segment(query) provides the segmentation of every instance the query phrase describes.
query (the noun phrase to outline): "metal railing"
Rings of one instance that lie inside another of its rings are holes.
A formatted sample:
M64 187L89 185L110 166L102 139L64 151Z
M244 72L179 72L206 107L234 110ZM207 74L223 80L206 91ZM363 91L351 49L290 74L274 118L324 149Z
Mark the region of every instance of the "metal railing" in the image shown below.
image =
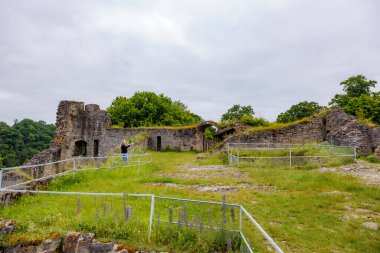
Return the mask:
M327 163L331 159L335 158L346 159L352 159L356 161L357 155L356 147L346 146L337 146L326 144L294 144L272 143L226 143L225 148L227 151L228 161L231 166L236 165L239 167L244 162L250 164L260 164L260 160L264 164L272 164L276 166L283 166L287 164L291 167L294 165L323 164Z
M140 217L142 221L146 220L146 226L148 241L151 241L153 235L155 222L160 223L180 224L186 227L193 227L198 225L190 221L191 217L195 217L205 210L204 205L207 205L209 209L208 218L206 219L213 219L213 221L203 226L206 229L211 229L216 231L222 229L216 218L224 215L216 212L224 213L225 216L228 212L226 208L230 208L229 211L237 210L238 214L236 218L236 222L228 221L228 225L224 229L232 233L238 233L245 245L245 251L253 253L255 249L251 242L249 240L246 233L251 231L247 231L244 226L244 221L248 221L255 226L257 230L261 233L274 249L279 253L283 253L282 249L275 242L244 207L239 204L231 204L224 202L218 202L206 201L158 196L151 194L136 194L114 193L71 192L44 191L32 190L7 189L1 188L0 192L7 193L23 193L38 194L61 195L65 195L101 197L115 197L124 198L124 210L126 209L125 204L125 197L133 197L139 199L144 198L147 202L150 198L150 210L148 214L149 217ZM175 221L162 214L167 212L169 205L178 208L181 202L186 209L186 205L193 204L192 208L188 208L188 221L184 221L182 215L178 214L178 222ZM116 210L116 204L111 204L112 208ZM218 208L210 210L210 206L215 206ZM80 204L82 209L85 204ZM168 206L165 202L170 201ZM83 213L90 214L87 211Z
M121 155L115 155L100 157L74 157L69 159L53 162L41 164L17 166L18 167L0 168L0 188L7 189L20 187L24 187L27 185L39 182L53 179L53 178L77 172L77 171L90 170L107 169L120 168L137 167L139 174L140 170L140 167L144 165L152 162L152 154L148 153L144 153L140 154L128 154L128 162L124 162Z
M169 219L161 219L166 216L159 216L161 212L164 208L157 208L158 204L166 201L175 202L181 202L185 205L191 203L198 205L219 206L225 206L237 209L239 213L239 218L238 227L231 227L227 231L239 233L246 246L247 251L251 253L254 252L253 247L248 238L246 232L242 231L249 225L244 226L244 221L247 221L254 225L258 230L274 248L278 252L283 252L279 246L274 241L243 206L239 204L228 204L224 202L215 202L165 197L149 194L102 193L78 192L69 192L30 190L24 188L35 182L50 180L54 178L79 171L120 168L137 167L139 173L141 166L152 162L152 155L148 153L141 154L128 154L128 162L123 162L121 155L114 155L102 157L74 157L69 159L42 164L21 166L8 168L2 168L0 171L0 190L3 194L3 199L6 194L20 193L42 194L76 196L82 196L121 197L123 198L130 197L150 199L150 207L148 231L148 240L151 240L154 221L165 222L173 224L183 223L184 226L192 226L195 224L180 221L176 222ZM204 227L210 229L221 229L216 226L210 225ZM204 208L198 208L198 213L201 213Z

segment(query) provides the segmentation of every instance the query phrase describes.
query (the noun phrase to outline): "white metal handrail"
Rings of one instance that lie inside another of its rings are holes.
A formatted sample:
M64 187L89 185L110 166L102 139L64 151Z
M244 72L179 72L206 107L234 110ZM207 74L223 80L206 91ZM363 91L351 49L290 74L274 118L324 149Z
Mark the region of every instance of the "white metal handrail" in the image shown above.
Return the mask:
M66 192L52 191L30 190L21 190L0 188L0 192L11 193L25 193L40 194L63 195L96 196L126 197L128 196L135 197L140 197L151 198L151 205L150 207L149 220L148 239L150 242L152 233L153 227L155 208L155 204L156 200L163 200L187 202L191 202L200 204L223 205L232 207L236 207L240 209L239 224L240 222L239 230L233 230L233 232L239 232L246 246L250 253L254 252L246 237L243 232L242 219L243 212L248 218L278 253L284 253L284 252L252 216L242 205L238 204L230 204L222 202L205 201L188 199L174 198L167 197L161 196L157 196L153 194L138 194L116 193L105 193L83 192ZM171 223L176 224L176 221Z
M35 182L41 181L60 176L65 175L71 172L82 171L86 170L109 169L115 168L115 163L114 165L115 158L119 158L122 156L116 155L111 156L95 157L75 157L58 161L39 164L34 164L12 167L4 168L0 168L0 188L8 189L26 185L30 183ZM45 168L48 166L60 164L70 162L70 164L65 165L64 171L59 172L41 177L31 179L24 182L19 182L15 184L7 186L3 186L3 179L4 173L11 171L15 171L29 169L36 171L40 168ZM152 153L143 153L141 154L129 154L129 162L124 162L116 166L119 168L136 167L138 168L138 174L140 171L140 166L147 164L152 163ZM103 159L111 159L110 164L100 167L98 161ZM96 166L94 167L89 166L82 168L83 164L79 163L85 161L95 162Z

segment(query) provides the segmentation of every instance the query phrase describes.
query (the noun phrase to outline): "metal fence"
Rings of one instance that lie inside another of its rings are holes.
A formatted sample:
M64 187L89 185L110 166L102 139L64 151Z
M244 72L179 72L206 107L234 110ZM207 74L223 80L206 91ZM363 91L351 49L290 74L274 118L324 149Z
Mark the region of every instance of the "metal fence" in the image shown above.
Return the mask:
M22 188L28 185L30 186L39 182L49 181L53 178L84 170L110 169L117 168L137 167L139 173L141 166L152 162L152 155L149 153L143 153L141 154L128 154L128 162L124 162L120 155L115 155L100 157L75 157L64 160L42 164L20 166L0 169L0 188L8 189L9 188Z
M312 164L327 164L334 161L347 161L347 162L356 160L357 155L356 151L356 147L344 146L339 146L318 144L294 144L272 143L225 143L225 149L227 150L228 160L231 166L235 165L239 167L242 166L256 164L254 165L277 166L304 166Z
M138 229L137 236L145 235L150 242L154 232L159 232L162 224L178 226L201 230L225 231L239 235L242 241L241 252L255 252L254 240L252 234L255 233L254 228L264 237L277 252L283 252L275 242L244 207L239 204L229 204L225 202L215 202L157 196L152 194L99 193L28 190L34 182L49 180L56 177L85 170L135 167L139 170L141 165L152 163L152 154L130 154L127 163L123 162L121 156L117 155L105 157L78 157L50 163L35 165L29 165L10 168L4 168L0 170L1 188L3 204L10 203L10 197L12 193L53 195L67 198L61 208L66 210L56 210L45 203L45 209L29 208L33 211L30 218L40 212L43 217L44 224L50 222L55 223L58 218L50 212L56 212L60 215L67 215L66 219L76 218L78 224L87 228L99 229L99 234L117 228L127 231L134 227Z
M240 249L241 252L256 252L253 239L250 236L252 232L249 226L252 225L259 231L277 252L283 252L282 250L243 206L239 204L231 204L224 202L215 202L176 198L165 197L147 194L103 193L74 192L40 191L36 190L6 189L2 188L0 191L4 194L17 193L44 194L60 196L72 196L72 198L65 199L67 210L60 210L60 215L65 212L68 217L64 218L75 218L77 223L87 227L96 227L102 230L112 229L116 227L130 230L134 225L138 231L132 231L140 235L146 235L148 240L151 241L152 237L160 233L160 226L164 227L166 232L170 225L171 226L190 228L199 231L208 231L203 235L215 232L221 230L238 235L242 242ZM33 210L34 215L40 211L44 218L44 224L52 214L49 214L48 204L45 203L47 210ZM148 208L149 212L143 211ZM75 204L70 206L70 202Z

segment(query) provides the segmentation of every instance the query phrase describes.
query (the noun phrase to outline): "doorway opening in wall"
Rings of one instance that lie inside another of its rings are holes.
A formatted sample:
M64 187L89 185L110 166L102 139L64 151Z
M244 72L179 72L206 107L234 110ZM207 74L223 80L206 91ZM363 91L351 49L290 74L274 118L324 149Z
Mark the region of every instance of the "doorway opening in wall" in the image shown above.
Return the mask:
M93 157L97 157L99 154L99 140L94 140L93 153Z
M82 140L80 141L76 141L75 143L74 154L72 155L77 156L86 156L87 144L88 143Z
M161 136L157 136L157 151L161 151Z

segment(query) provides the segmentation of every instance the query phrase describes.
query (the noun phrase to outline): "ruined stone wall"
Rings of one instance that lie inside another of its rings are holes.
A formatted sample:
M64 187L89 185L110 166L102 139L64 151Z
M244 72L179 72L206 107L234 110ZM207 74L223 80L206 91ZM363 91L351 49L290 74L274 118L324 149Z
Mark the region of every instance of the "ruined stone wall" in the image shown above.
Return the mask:
M293 125L278 129L274 129L259 131L248 133L238 134L228 138L223 142L232 142L265 143L295 143L320 142L324 141L326 137L325 132L325 128L324 121L322 117L313 117L309 120Z
M379 147L380 149L380 127L375 127L371 129L370 130L371 139L372 143L372 147Z
M325 115L323 115L326 121L326 135L327 141L335 145L342 146L356 146L360 154L367 155L371 153L372 146L372 142L370 132L370 128L365 124L358 121L354 116L344 113L342 109L338 108L336 109L327 111Z
M74 155L76 148L76 142L82 142L85 147L85 153L82 155L89 156L93 156L95 151L95 141L99 141L105 133L105 130L110 127L111 123L108 113L100 109L98 105L92 104L86 105L82 102L70 101L61 101L58 107L56 125L57 130L52 145L54 147L60 149L61 155L61 159L66 159L70 158Z
M113 129L111 128L106 130L106 133L101 140L101 147L100 154L105 155L109 152L114 152L118 153L122 140L129 140L142 133L146 132L149 136L146 144L148 149L154 150L158 150L158 138L162 139L161 140L161 150L165 150L169 149L185 151L194 150L199 151L203 151L203 132L194 127L194 128L175 129L165 128L147 128L125 129Z
M319 142L327 141L335 145L346 146L357 146L359 154L368 155L379 145L379 132L378 128L372 130L366 125L360 122L353 116L344 113L342 109L336 107L335 109L329 110L324 115L315 116L305 121L278 129L271 130L271 129L253 132L248 132L237 134L226 139L224 142L245 142L258 143L263 142L286 143L296 143Z
M149 137L146 143L147 148L154 150L164 150L169 149L186 151L190 150L203 151L205 143L204 136L204 128L211 124L207 121L194 128L152 128L118 129L111 128L111 121L107 112L100 109L98 105L92 104L86 105L82 102L72 101L61 101L58 107L55 137L49 149L38 154L30 161L34 163L42 163L70 158L75 155L92 156L104 156L112 152L118 153L122 139L128 140L143 132L147 133ZM340 108L330 110L322 115L312 117L305 121L282 128L251 132L239 133L227 138L224 142L257 142L296 143L319 142L327 141L336 145L357 146L360 153L366 155L374 151L380 142L380 131L378 127L371 129L366 125L357 121L355 117L346 114ZM160 138L162 145L158 144Z

